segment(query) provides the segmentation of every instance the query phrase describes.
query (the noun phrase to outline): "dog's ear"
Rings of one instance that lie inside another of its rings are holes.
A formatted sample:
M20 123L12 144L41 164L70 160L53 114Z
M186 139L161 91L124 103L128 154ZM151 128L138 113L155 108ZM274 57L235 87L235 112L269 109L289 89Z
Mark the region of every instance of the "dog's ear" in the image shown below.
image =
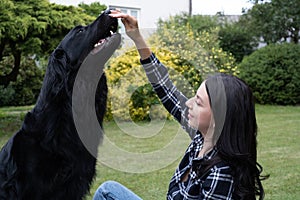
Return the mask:
M52 57L49 64L49 70L54 77L61 80L62 79L66 76L67 72L67 61L65 53L66 52L62 49L58 48L56 49L55 49L52 55Z
M54 50L50 57L47 70L46 75L44 79L45 81L44 85L48 86L47 90L51 90L51 93L55 96L60 93L65 86L66 81L68 73L69 73L69 59L66 53L63 48L58 47L58 48Z
M64 65L67 64L69 64L70 60L68 56L65 51L61 48L57 48L54 52L54 58L62 61L65 61Z
M53 58L51 62L51 67L53 71L54 71L56 75L57 73L57 77L65 78L68 71L69 62L70 62L69 58L65 51L61 48L56 48L52 55L53 57Z
M55 60L56 59L62 59L65 53L63 49L56 49L54 53Z

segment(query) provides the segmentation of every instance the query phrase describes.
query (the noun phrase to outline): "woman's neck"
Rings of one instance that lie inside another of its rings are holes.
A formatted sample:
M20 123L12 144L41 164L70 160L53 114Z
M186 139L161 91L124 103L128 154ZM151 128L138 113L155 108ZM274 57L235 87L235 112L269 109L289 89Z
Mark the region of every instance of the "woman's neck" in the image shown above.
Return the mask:
M203 148L201 149L198 155L198 157L202 157L206 154L213 149L214 145L213 143L213 139L211 138L210 138L203 136L204 138Z

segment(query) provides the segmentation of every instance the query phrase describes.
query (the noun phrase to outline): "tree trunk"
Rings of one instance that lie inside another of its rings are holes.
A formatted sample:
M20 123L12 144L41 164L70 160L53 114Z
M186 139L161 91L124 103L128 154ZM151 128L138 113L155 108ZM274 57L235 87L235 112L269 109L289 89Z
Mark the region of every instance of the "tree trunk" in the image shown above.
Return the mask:
M1 39L0 48L0 61L2 61L3 57L3 55L6 43L5 42L5 38L3 38Z
M17 77L18 76L21 62L21 51L16 49L16 43L14 42L10 42L10 45L11 49L14 59L14 65L12 70L9 74L5 75L4 76L0 75L0 85L4 85L6 87L8 86L10 82L16 81Z
M300 43L299 42L299 29L297 29L294 31L293 38L293 42L296 44Z
M192 16L192 0L189 0L189 16Z

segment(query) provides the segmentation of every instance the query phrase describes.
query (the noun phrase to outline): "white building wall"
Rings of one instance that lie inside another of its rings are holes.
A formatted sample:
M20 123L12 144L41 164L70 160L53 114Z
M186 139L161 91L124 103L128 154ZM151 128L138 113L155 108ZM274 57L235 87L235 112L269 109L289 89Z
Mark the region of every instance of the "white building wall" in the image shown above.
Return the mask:
M188 0L103 0L99 2L106 5L107 5L130 7L136 8L140 8L140 14L139 19L140 27L143 28L155 28L157 22L159 18L166 19L171 15L173 15L178 14L182 12L188 12Z
M171 15L178 14L182 12L188 12L189 8L189 0L99 0L100 4L104 4L108 6L120 6L125 7L140 8L140 15L139 22L140 28L151 29L156 28L156 25L159 18L166 19ZM50 0L50 2L58 4L69 5L77 5L82 2L89 4L97 0Z

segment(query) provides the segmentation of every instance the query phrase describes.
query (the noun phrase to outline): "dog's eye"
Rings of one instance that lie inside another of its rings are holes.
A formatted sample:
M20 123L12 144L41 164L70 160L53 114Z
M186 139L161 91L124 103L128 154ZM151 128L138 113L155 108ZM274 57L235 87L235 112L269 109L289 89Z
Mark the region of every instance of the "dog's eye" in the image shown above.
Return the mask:
M84 30L85 29L82 28L78 29L76 33L78 34L79 33L83 32Z

